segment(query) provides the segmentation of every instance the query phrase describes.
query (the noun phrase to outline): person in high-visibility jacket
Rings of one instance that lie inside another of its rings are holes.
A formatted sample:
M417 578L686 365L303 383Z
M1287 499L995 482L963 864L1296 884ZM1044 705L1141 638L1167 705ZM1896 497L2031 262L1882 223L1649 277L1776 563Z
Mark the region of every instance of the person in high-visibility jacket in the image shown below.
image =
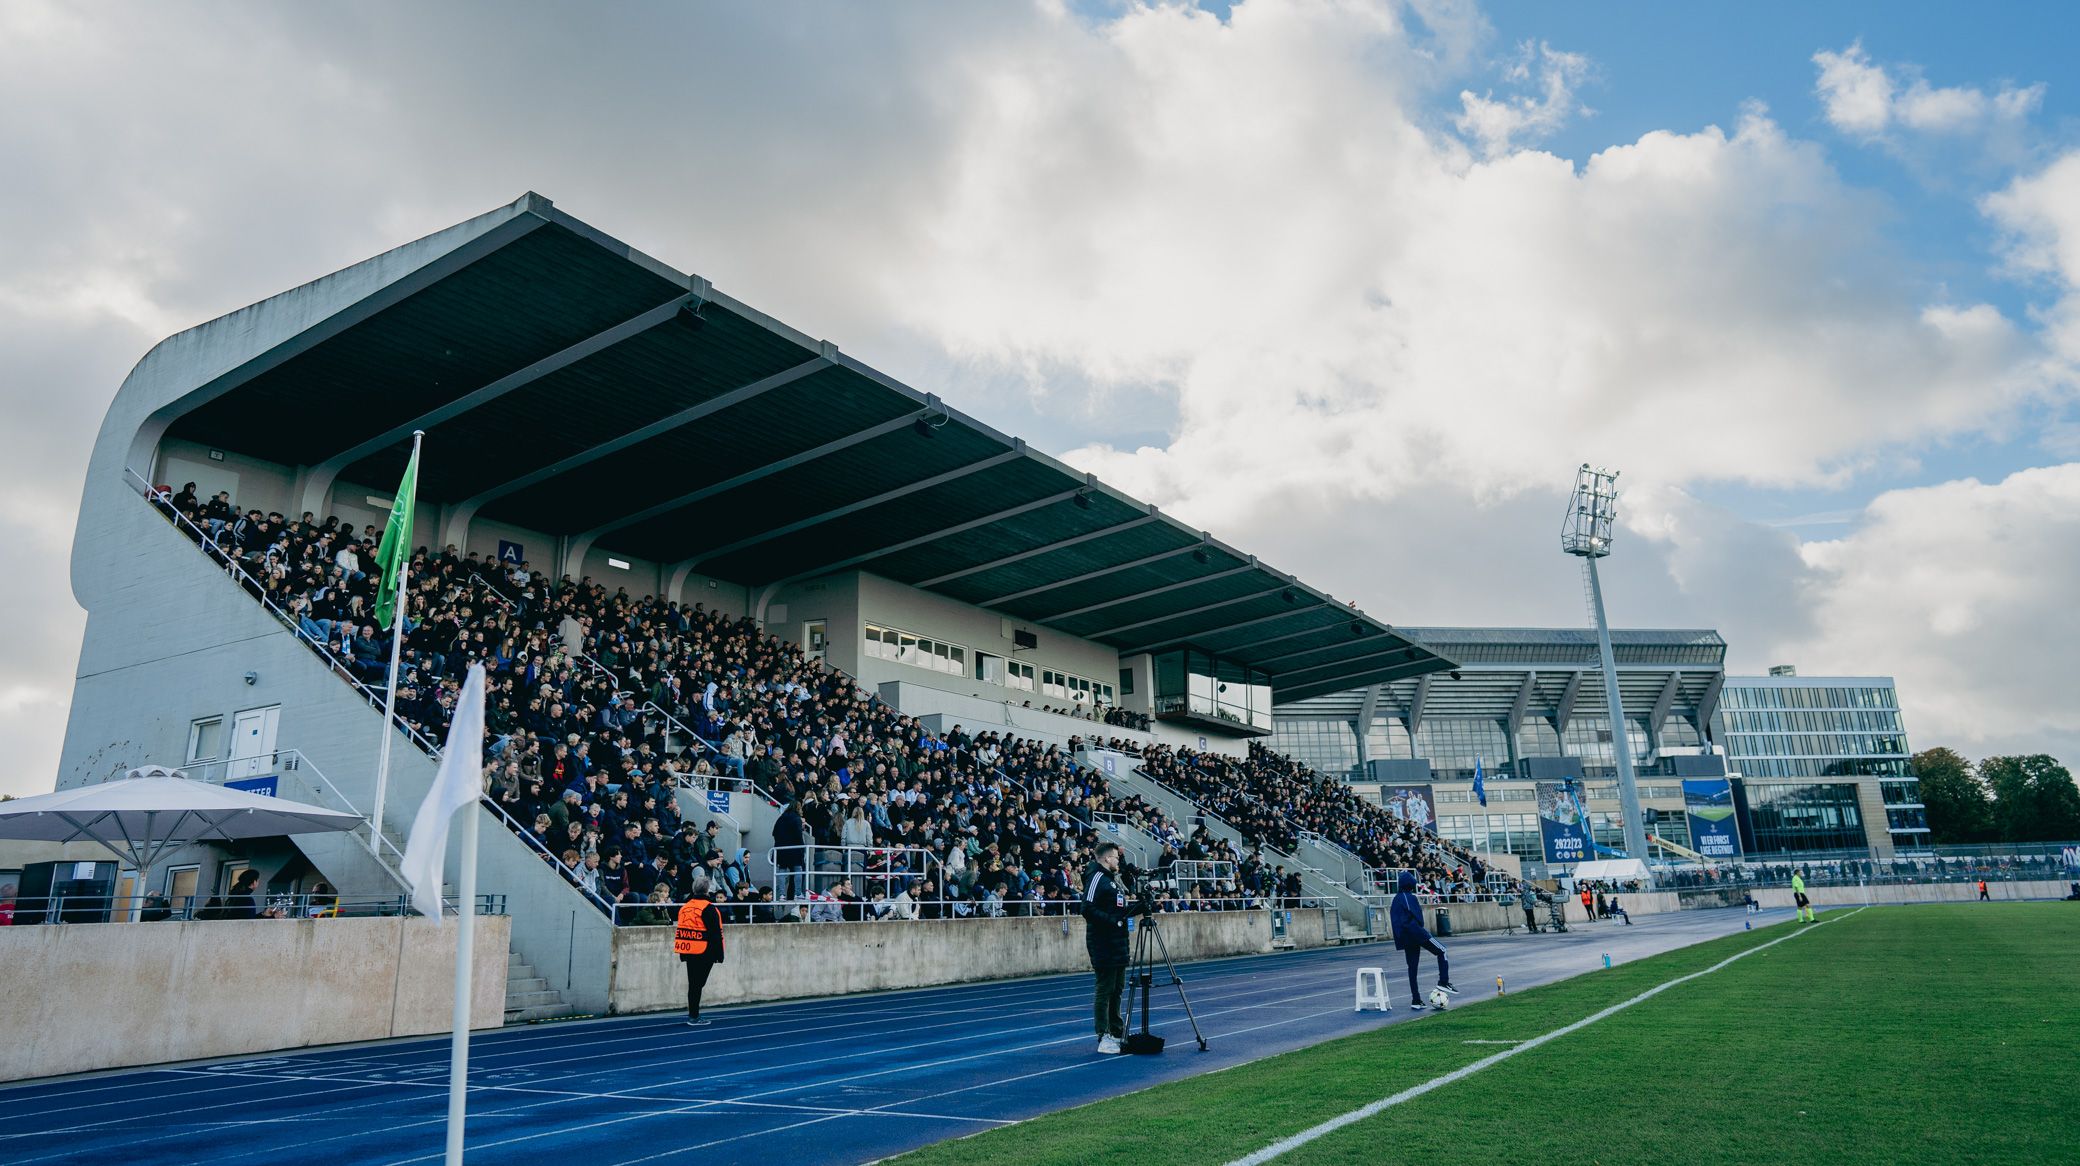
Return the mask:
M688 901L680 908L675 925L674 949L685 965L688 981L687 1026L701 1027L712 1023L700 1017L701 998L707 981L714 966L724 961L724 942L721 917L718 908L706 898L711 892L711 884L705 876L695 876L691 882Z
M1791 887L1798 921L1813 921L1815 916L1806 893L1805 883L1801 875L1794 871L1791 880Z

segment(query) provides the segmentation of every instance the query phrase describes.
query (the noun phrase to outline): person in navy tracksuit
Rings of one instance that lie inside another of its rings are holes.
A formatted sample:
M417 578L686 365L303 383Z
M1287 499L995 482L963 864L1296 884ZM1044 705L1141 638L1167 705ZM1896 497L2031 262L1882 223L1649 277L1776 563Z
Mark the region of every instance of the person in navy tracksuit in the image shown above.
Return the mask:
M1438 986L1454 996L1459 992L1450 982L1449 966L1445 951L1434 939L1424 925L1422 907L1415 894L1416 881L1412 872L1404 871L1399 875L1398 890L1390 907L1390 920L1394 945L1405 953L1412 1010L1422 1010L1426 1007L1416 981L1421 954L1426 950L1436 954L1438 970Z

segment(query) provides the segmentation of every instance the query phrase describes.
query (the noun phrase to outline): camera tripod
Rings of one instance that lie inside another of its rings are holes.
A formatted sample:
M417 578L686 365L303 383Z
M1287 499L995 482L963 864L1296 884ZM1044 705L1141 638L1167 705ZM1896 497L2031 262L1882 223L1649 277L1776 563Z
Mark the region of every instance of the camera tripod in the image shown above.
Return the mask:
M1158 957L1169 974L1169 982L1176 990L1201 1052L1207 1051L1209 1046L1193 1012L1182 981L1168 951L1159 926L1158 915L1151 903L1144 901L1138 916L1133 957L1127 981L1129 1024L1135 1011L1134 994L1137 986L1140 994L1139 1005L1140 1032L1129 1035L1124 1043L1125 1052L1151 1055L1162 1051L1165 1039L1150 1033L1150 999L1155 964Z

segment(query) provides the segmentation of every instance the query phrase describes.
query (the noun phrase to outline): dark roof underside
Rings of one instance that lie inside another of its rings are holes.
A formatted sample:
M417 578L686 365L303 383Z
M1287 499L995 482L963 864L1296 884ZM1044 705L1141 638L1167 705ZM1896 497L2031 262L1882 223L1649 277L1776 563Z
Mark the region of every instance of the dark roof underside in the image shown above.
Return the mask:
M309 332L173 424L168 435L298 466L334 465L340 480L377 487L401 476L413 427L428 430L419 490L423 503L464 505L475 514L755 587L844 570L863 570L1130 652L1191 645L1267 671L1282 701L1448 668L1451 661L1371 618L716 292L700 280L674 274L537 199L500 236L434 278L376 293L346 327Z

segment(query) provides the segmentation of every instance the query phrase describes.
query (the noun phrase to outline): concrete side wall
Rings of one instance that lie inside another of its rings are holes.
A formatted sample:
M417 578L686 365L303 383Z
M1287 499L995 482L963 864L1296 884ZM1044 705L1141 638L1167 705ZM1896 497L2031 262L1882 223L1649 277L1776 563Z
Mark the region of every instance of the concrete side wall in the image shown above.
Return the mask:
M1080 917L745 926L726 929L727 959L710 978L703 1002L721 1004L846 994L1089 970ZM682 964L673 953L670 927L622 928L614 934L614 1012L658 1011L685 1007L685 978ZM1173 959L1180 961L1269 951L1272 932L1268 912L1199 912L1162 916L1162 933ZM1312 928L1313 946L1321 943L1319 912L1295 912L1289 935L1298 943Z
M970 652L966 677L923 671L885 660L862 661L862 666L877 672L866 680L914 679L998 699L1032 699L1034 703L1067 704L1066 699L1014 690L973 680L973 653L982 652L1032 665L1037 669L1055 669L1117 688L1119 667L1117 650L1030 622L1009 619L997 613L863 572L858 577L860 623L870 622L964 645ZM1031 631L1038 639L1038 649L1014 653L1013 630ZM859 625L844 630L833 624L832 636L848 635L857 642L864 635Z
M880 697L905 713L926 719L927 726L943 730L959 725L970 734L992 730L1063 745L1072 737L1115 737L1147 743L1152 739L1149 734L1023 706L1018 702L970 695L937 687L928 678L920 681L905 679L884 681L874 688ZM899 667L903 672L929 677L918 670ZM940 679L950 682L955 678L941 674ZM985 685L981 690L998 691Z
M414 918L47 925L0 929L0 1014L10 1017L11 1039L0 1043L0 1081L447 1031L452 1017L455 929ZM471 1023L474 1028L497 1028L503 1021L508 919L480 918L474 937Z

